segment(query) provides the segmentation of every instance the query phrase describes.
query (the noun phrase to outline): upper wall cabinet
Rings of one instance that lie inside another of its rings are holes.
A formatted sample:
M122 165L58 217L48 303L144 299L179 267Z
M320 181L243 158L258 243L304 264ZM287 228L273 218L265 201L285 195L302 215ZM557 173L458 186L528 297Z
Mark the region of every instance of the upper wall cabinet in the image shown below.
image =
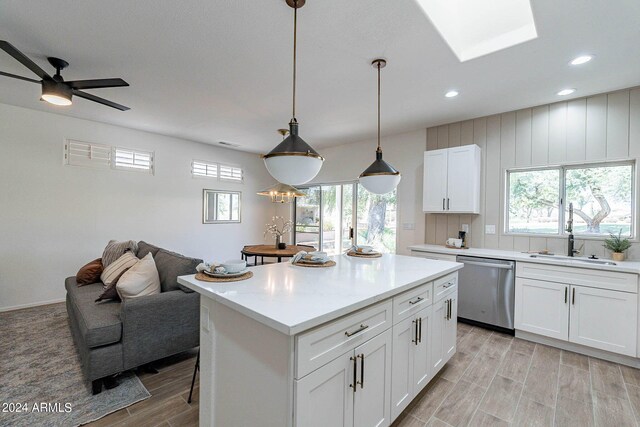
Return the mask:
M424 152L423 211L427 213L469 213L478 214L480 210L480 184L481 150L476 144Z

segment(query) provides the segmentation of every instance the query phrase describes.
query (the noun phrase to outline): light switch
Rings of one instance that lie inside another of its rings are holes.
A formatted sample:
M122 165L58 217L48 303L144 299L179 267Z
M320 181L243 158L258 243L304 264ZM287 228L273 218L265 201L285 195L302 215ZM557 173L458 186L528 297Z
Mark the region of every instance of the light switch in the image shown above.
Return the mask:
M485 234L495 234L496 230L496 229L495 225L485 225Z

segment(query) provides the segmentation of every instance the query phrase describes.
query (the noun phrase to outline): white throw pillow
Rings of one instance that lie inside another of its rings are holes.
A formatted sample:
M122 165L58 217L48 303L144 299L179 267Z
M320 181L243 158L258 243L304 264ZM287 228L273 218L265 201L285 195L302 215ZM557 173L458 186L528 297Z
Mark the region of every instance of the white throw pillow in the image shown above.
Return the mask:
M118 281L116 285L117 292L122 300L136 298L160 293L160 281L155 262L151 253L148 253L144 258L124 273Z

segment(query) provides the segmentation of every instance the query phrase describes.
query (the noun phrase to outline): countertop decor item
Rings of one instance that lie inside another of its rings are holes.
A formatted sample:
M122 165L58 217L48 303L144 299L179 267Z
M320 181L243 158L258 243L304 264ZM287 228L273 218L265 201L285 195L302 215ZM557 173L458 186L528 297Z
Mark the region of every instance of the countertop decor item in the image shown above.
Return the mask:
M295 266L306 267L318 268L327 267L332 267L336 266L336 262L332 260L330 260L324 263L316 263L312 262L298 261L291 264Z
M253 277L253 272L248 271L241 275L237 275L222 277L213 277L206 274L203 272L195 274L195 279L200 281L209 282L232 282L245 280Z
M363 258L378 258L382 257L382 254L377 252L371 253L359 253L351 250L347 252L346 253L347 256Z
M264 237L268 234L272 235L276 239L275 249L286 249L286 243L282 248L282 236L287 233L291 231L293 224L291 220L285 220L285 218L280 216L273 216L272 219L273 223L269 224L266 224L266 229L264 233Z
M305 4L306 0L286 0L287 4L294 9L293 54L293 85L292 108L292 117L289 123L289 136L263 157L267 170L277 181L291 185L297 185L306 183L315 177L321 169L324 159L308 144L298 135L298 122L296 118L296 70L297 40L297 10Z
M372 66L377 69L378 79L378 87L377 132L377 137L378 143L376 153L376 159L365 171L360 174L359 179L360 184L371 193L378 194L385 194L395 190L401 179L401 173L383 160L380 139L380 100L381 96L380 83L380 70L386 66L387 61L383 59L377 59L372 62Z
M621 237L621 229L617 235L610 233L610 238L604 240L604 247L612 252L612 257L614 261L624 261L625 257L625 251L629 249L631 246L629 239Z

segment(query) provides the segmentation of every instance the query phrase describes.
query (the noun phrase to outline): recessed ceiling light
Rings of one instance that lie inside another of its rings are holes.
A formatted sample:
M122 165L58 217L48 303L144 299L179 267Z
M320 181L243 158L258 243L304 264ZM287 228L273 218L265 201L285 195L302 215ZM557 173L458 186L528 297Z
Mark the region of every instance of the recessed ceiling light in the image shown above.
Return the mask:
M575 58L570 62L570 65L581 65L586 63L592 60L594 56L590 55L583 55Z
M558 92L557 91L557 95L562 96L570 95L576 91L576 89L572 88L568 88L570 89L564 89Z
M445 97L450 98L455 97L459 95L459 92L454 90L451 90L445 94Z

